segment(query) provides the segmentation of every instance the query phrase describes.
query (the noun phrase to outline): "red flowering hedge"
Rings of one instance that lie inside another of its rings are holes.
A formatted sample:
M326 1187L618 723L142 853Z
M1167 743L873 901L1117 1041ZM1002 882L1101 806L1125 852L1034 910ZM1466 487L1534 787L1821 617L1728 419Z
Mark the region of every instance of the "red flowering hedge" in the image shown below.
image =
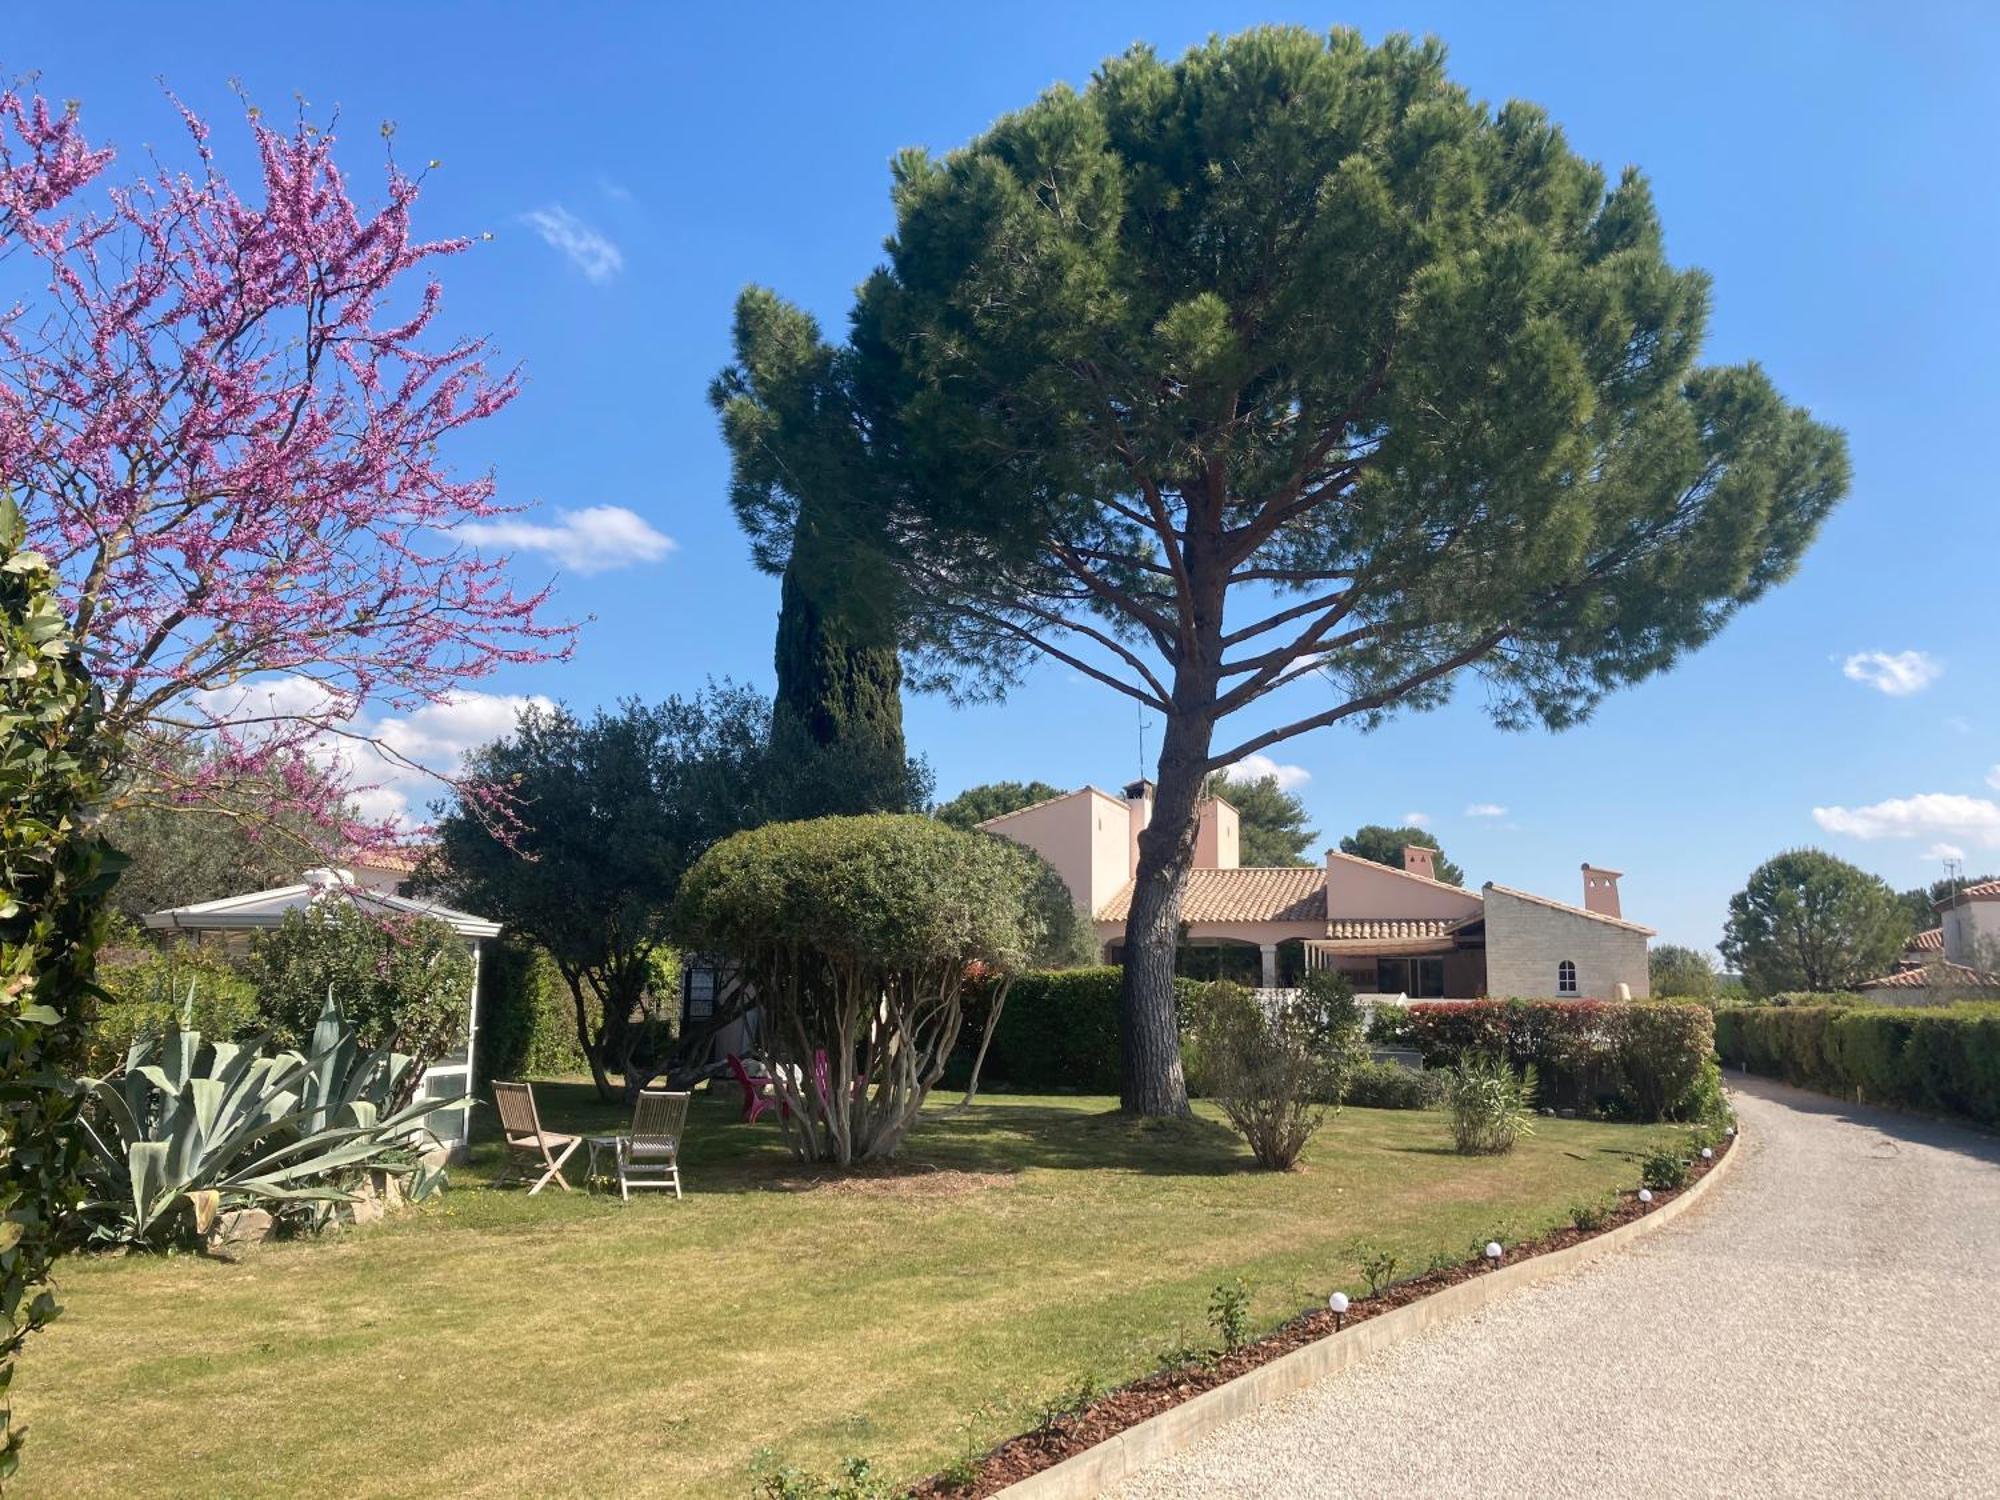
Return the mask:
M1470 1052L1501 1055L1517 1068L1535 1068L1539 1104L1547 1108L1610 1109L1651 1120L1694 1117L1706 1107L1713 1071L1714 1021L1707 1007L1695 1002L1613 1002L1585 999L1413 1003L1401 1015L1397 1038L1423 1052L1427 1065L1448 1066Z

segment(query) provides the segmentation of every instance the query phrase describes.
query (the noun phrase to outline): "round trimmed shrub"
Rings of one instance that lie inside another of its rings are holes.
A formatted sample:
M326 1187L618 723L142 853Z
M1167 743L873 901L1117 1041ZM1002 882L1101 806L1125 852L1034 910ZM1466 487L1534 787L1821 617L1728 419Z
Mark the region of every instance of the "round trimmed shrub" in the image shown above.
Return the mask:
M1013 845L917 815L878 815L775 824L735 835L705 853L684 878L674 908L675 938L687 949L724 955L738 967L761 1014L762 1038L779 1091L791 1111L783 1126L794 1151L805 1159L847 1163L893 1156L958 1041L967 984L1001 982L1022 967L1038 938L1030 906L1034 868Z

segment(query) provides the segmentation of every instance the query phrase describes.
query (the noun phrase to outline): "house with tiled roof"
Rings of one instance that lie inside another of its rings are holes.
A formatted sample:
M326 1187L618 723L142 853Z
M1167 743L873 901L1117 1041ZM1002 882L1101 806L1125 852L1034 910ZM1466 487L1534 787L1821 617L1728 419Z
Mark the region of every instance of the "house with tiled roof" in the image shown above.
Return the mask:
M1940 925L1913 936L1896 971L1862 983L1858 988L1872 999L1887 1004L1933 1004L1968 998L2000 1000L2000 975L1992 971L2000 965L2000 879L1961 887L1936 905Z
M1647 941L1654 931L1621 915L1617 871L1583 865L1583 903L1576 905L1490 882L1475 892L1436 879L1433 850L1409 845L1398 869L1328 849L1321 864L1296 867L1241 867L1238 813L1226 800L1214 797L1201 803L1194 861L1182 898L1180 968L1196 977L1225 977L1268 988L1295 986L1307 969L1337 969L1349 975L1359 993L1422 998L1641 996L1648 994ZM979 827L1033 848L1058 871L1080 907L1090 912L1107 960L1119 960L1138 857L1138 838L1153 816L1153 785L1139 780L1115 794L1090 786L988 820Z

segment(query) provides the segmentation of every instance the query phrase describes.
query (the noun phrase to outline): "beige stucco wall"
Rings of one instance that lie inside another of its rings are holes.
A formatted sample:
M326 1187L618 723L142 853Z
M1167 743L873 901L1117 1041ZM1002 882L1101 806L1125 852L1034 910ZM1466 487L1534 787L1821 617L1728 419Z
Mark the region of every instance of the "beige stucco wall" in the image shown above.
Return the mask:
M1976 968L1990 968L2000 959L2000 901L1975 899L1945 910L1941 915L1944 957L1949 961Z
M1240 825L1238 812L1232 805L1209 798L1200 804L1194 861L1195 867L1224 869L1240 867Z
M1477 914L1481 904L1478 894L1407 875L1374 862L1352 859L1329 850L1327 858L1327 909L1330 919L1361 918L1458 918Z
M1094 914L1130 877L1127 856L1132 841L1130 812L1123 801L1087 787L1068 796L991 821L986 828L1034 849L1057 871L1079 906Z
M1634 999L1649 995L1647 936L1642 932L1520 899L1489 886L1485 889L1486 993L1495 998L1555 998L1558 993L1558 965L1565 959L1577 964L1579 998L1615 999L1619 982L1628 985Z

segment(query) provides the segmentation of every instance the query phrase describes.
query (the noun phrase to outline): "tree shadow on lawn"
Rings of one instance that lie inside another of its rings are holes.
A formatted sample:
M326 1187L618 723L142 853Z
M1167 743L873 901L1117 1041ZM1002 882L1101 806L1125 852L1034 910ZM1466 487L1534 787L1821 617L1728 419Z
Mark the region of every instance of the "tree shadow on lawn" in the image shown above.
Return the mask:
M942 1172L1014 1175L1030 1168L1123 1172L1172 1176L1221 1176L1256 1170L1254 1161L1228 1126L1200 1115L1174 1120L1135 1119L1114 1109L1098 1110L990 1094L963 1111L947 1106L927 1109L894 1162L864 1166L846 1174L827 1164L801 1163L789 1151L771 1112L752 1125L741 1120L738 1095L733 1090L695 1093L681 1153L685 1192L695 1194L785 1190L843 1178L888 1180L929 1176ZM549 1131L596 1135L630 1129L630 1110L620 1103L600 1101L589 1081L536 1080L535 1089L540 1118ZM499 1124L490 1107L474 1111L470 1176L476 1182L488 1182L500 1169ZM587 1169L587 1154L581 1148L564 1171L574 1184Z

